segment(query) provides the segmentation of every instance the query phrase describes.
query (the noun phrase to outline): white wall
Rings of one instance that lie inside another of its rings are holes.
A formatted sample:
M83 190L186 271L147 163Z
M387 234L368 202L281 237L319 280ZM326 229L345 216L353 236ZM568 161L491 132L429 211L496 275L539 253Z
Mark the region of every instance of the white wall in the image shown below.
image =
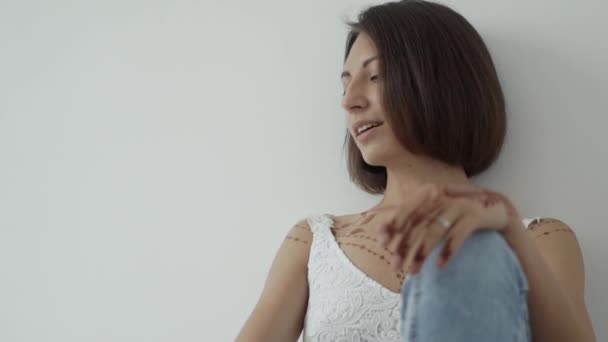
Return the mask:
M379 199L365 194L349 183L341 151L344 129L339 78L346 29L342 21L372 2L339 0L291 1L66 1L0 1L0 341L228 341L234 338L257 301L271 262L289 227L312 213L348 214L369 208ZM505 150L495 166L476 181L508 194L525 216L553 216L568 222L578 235L586 262L587 302L599 340L607 340L608 290L606 199L608 193L606 143L607 44L606 1L474 1L445 1L468 18L485 38L497 65L509 106L509 131Z

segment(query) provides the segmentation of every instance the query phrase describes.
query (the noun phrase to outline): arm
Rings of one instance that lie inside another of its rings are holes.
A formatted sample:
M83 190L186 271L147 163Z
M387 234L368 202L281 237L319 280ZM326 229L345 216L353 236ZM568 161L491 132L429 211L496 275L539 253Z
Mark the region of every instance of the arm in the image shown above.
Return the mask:
M585 304L584 295L584 265L579 244L573 231L563 222L557 219L543 218L540 223L534 222L527 231L522 228L505 237L507 241L518 257L524 270L529 283L528 302L532 335L534 342L578 341L583 342L595 342L596 340Z
M312 234L306 220L302 220L292 227L278 250L271 267L262 294L253 311L237 337L235 342L270 342L297 341L302 331L308 300L307 266L312 238Z

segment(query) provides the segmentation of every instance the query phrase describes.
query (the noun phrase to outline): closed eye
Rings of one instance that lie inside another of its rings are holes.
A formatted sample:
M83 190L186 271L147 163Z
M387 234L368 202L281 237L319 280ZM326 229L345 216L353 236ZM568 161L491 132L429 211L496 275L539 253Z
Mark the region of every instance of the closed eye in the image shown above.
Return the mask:
M373 75L370 79L370 80L375 81L379 79L380 77L380 75ZM343 95L342 93L343 97L345 94L345 90L343 90Z

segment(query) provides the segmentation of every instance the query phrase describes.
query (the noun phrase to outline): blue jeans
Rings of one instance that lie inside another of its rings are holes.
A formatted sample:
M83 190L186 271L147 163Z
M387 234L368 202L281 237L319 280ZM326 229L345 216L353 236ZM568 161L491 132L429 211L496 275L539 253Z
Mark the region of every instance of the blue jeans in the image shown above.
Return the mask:
M445 242L445 238L435 247L425 261L418 274L409 277L402 287L401 331L402 341L411 342L507 342L531 342L531 336L527 300L528 282L517 257L500 233L493 230L478 230L466 239L462 247L452 255L443 269L439 269L435 264Z

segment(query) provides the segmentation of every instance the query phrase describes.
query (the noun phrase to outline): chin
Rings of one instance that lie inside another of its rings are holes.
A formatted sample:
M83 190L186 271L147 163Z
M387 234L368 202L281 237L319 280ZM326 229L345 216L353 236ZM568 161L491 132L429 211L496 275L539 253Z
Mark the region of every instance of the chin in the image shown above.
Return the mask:
M386 159L382 156L377 154L371 153L365 154L367 153L362 153L363 159L365 162L371 166L374 166L379 167L384 165L384 162L382 162Z

